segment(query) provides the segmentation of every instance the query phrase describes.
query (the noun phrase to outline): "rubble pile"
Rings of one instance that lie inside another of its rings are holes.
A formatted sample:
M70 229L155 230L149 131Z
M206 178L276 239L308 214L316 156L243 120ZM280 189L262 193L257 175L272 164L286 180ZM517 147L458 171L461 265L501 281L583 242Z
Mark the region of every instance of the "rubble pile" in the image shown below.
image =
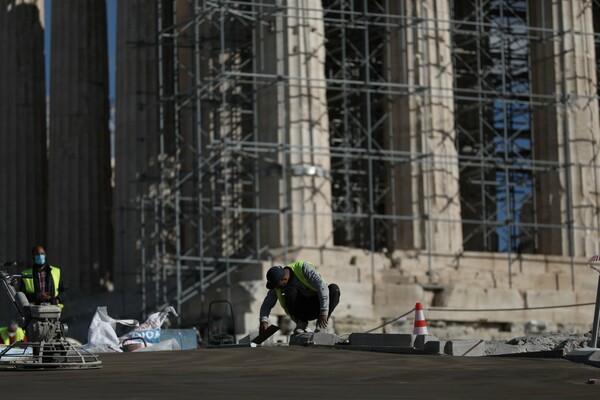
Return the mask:
M509 340L506 343L510 345L514 345L524 349L525 352L562 351L563 356L576 349L585 347L590 339L590 335L572 334L560 333L558 334L542 334L519 337Z

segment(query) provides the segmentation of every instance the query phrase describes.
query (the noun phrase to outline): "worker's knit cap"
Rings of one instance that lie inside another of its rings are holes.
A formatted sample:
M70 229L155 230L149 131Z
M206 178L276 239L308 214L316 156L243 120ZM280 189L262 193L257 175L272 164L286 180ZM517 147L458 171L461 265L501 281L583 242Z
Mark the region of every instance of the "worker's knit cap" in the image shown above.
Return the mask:
M269 289L273 289L278 286L279 282L284 278L285 274L284 270L282 266L272 266L268 271L266 275L267 281L266 287Z

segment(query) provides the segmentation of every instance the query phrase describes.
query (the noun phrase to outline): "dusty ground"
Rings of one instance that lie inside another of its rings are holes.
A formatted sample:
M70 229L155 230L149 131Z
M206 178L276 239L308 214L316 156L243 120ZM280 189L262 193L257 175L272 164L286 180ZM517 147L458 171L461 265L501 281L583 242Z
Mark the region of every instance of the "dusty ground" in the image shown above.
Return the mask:
M275 398L318 399L451 399L482 398L522 399L526 398L557 399L598 398L600 394L600 369L560 359L503 358L491 357L459 357L391 354L308 347L283 347L204 349L192 351L109 354L100 355L104 367L94 370L54 371L0 371L0 384L4 393L26 395L28 399L40 396L64 399L167 399L271 399ZM597 384L587 384L588 379L598 379Z

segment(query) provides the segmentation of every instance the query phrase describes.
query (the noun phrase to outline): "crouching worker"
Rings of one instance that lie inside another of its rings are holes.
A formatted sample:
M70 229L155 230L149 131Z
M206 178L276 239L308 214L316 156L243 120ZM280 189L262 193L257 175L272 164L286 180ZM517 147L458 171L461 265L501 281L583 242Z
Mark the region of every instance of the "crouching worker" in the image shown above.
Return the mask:
M266 275L268 292L260 308L260 331L267 329L269 325L269 313L278 301L286 313L296 323L295 334L306 332L309 321L316 320L317 330L327 328L329 317L339 302L340 296L340 290L337 284L327 285L315 269L312 264L306 261L298 261L284 266L274 266L269 269Z
M19 327L18 322L12 321L8 327L4 327L0 328L0 339L4 345L8 346L14 343L21 341L26 342L26 338L25 333L23 329Z

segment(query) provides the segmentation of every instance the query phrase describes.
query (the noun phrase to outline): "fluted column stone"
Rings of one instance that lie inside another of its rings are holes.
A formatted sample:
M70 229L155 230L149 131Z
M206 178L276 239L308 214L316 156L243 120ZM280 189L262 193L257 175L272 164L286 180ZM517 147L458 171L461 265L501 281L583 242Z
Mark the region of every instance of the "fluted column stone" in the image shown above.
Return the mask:
M115 169L115 206L114 210L115 236L115 283L118 291L124 295L124 305L131 304L127 296L136 290L136 282L141 266L140 233L140 197L149 191L156 192L155 186L160 175L158 159L159 151L158 123L156 102L157 96L157 68L156 51L157 23L154 0L135 0L117 2L117 67L116 96Z
M546 225L539 229L539 251L544 254L588 256L599 252L599 208L597 171L600 131L598 103L592 2L561 0L543 0L529 3L530 22L533 29L531 34L538 39L532 41L532 91L535 104L533 108L534 164L536 171L537 222Z
M0 261L17 260L27 263L31 262L30 249L37 244L45 245L46 232L47 165L44 48L43 1L30 1L0 0L0 164Z
M273 84L262 87L257 91L258 130L258 141L279 145L275 159L281 169L265 166L260 177L260 207L281 212L264 217L261 227L261 237L264 243L274 247L283 246L320 247L333 245L332 197L330 180L329 127L325 79L325 41L322 2L318 0L296 0L284 2L272 0L261 3L257 11L268 15L273 13L272 5L285 6L283 10L286 16L275 13L267 24L261 23L257 28L257 49L261 49L257 59L256 72L274 77Z
M386 205L387 213L399 217L393 223L393 228L388 239L391 248L414 249L424 249L449 254L459 253L462 249L461 207L460 201L458 157L454 124L453 75L449 4L448 0L432 0L420 1L413 0L402 2L390 2L388 12L398 24L398 28L390 28L390 44L385 63L386 74L391 81L403 88L389 98L388 105L390 120L386 134L386 148L393 152L396 159L388 170L390 192L387 197ZM411 154L410 163L405 154ZM402 20L398 16L410 17Z
M110 141L108 127L109 106L108 101L108 71L106 6L104 0L63 0L53 2L52 19L51 56L50 123L49 176L49 200L48 257L51 262L63 268L64 277L75 293L87 294L102 291L101 283L108 279L112 266L111 190Z

